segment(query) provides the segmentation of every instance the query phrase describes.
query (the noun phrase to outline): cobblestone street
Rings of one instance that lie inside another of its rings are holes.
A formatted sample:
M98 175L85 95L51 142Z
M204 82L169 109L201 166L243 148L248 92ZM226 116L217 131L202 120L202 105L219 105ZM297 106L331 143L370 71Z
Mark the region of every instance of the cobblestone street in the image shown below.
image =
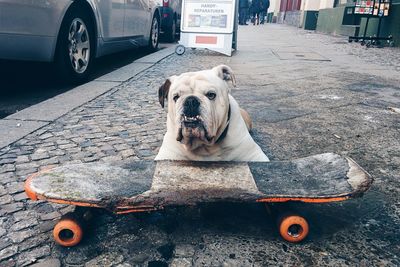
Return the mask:
M400 113L396 112L400 105L400 48L366 48L354 43L347 43L345 37L334 37L305 31L284 25L269 24L257 27L249 26L239 28L239 50L230 58L210 51L190 48L181 56L173 54L102 95L75 109L49 124L0 150L0 266L178 266L400 266L400 242ZM160 212L117 216L100 210L83 241L78 247L64 248L53 243L52 229L61 215L70 211L73 207L40 201L34 202L27 199L23 187L26 177L46 166L77 162L114 162L153 159L156 155L166 129L166 113L158 103L157 88L171 75L213 67L220 64L227 64L233 68L238 84L231 94L252 116L254 123L253 137L271 160L283 160L330 152L350 156L374 177L375 181L370 191L362 198L341 203L312 205L295 204L294 208L302 210L310 219L312 229L309 238L298 246L282 241L275 229L275 222L270 219L263 206L227 203L173 208Z

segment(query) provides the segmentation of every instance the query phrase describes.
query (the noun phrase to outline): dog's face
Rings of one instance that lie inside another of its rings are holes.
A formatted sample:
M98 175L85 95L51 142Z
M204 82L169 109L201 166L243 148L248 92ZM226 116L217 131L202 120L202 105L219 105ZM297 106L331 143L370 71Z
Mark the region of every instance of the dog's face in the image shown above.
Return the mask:
M176 140L182 144L188 150L194 150L200 146L214 144L227 125L229 108L229 87L227 81L231 81L235 83L233 72L228 66L221 65L212 69L198 72L190 72L168 78L165 82L159 89L159 100L163 108L166 98L168 102L168 131L173 131L176 136Z

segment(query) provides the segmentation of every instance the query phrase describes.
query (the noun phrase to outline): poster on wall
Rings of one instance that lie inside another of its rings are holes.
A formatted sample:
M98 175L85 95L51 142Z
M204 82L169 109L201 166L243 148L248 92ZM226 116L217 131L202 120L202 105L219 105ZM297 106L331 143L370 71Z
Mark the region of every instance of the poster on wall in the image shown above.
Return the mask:
M234 24L235 1L217 0L215 1L183 0L183 18L181 26L181 32L216 33L232 33Z
M391 0L356 0L354 12L354 14L361 15L365 15L380 16L380 17L389 15L389 11L391 2Z

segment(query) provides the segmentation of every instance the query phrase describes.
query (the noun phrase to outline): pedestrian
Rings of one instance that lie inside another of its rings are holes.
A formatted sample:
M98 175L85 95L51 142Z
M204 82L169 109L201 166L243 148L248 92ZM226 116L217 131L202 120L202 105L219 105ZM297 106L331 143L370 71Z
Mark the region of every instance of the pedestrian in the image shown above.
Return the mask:
M248 13L249 7L249 1L247 0L239 0L239 25L248 25L247 22Z
M253 25L259 25L260 19L260 13L262 10L262 0L252 0L252 2L250 8L251 12L253 16L252 19Z
M262 2L262 10L260 12L260 24L264 24L265 22L265 17L268 16L268 9L270 6L270 1L268 0L261 0Z

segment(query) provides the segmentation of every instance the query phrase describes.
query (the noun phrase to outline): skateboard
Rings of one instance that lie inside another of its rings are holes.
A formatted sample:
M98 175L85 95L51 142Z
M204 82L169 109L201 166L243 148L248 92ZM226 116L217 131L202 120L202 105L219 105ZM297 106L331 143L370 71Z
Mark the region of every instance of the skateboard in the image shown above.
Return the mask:
M287 202L327 203L341 201L362 196L369 188L373 180L369 174L350 158L331 153L327 153L286 161L256 162L202 162L180 161L140 161L110 165L102 163L91 163L71 164L45 169L28 177L25 183L25 192L31 200L45 200L50 202L73 205L79 210L87 211L91 208L102 208L118 214L159 210L169 206L193 205L208 202L228 201L237 202L262 202L266 203ZM56 242L63 246L75 246L81 241L86 217L91 217L85 212L75 212L66 215L54 226L53 235ZM287 214L280 217L278 225L280 235L289 242L301 242L307 235L310 229L305 217L295 214Z

